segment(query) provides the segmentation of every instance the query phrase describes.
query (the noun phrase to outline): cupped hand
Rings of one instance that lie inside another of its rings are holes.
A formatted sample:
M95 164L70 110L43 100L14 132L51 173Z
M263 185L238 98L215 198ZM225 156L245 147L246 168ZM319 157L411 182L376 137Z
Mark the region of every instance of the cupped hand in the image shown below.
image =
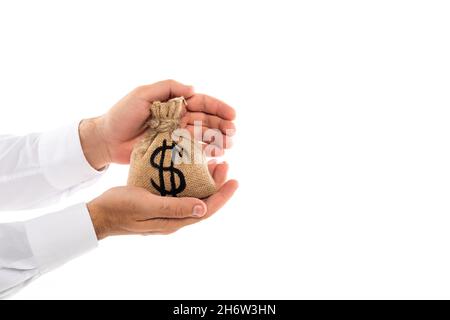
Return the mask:
M220 190L203 201L196 198L189 198L163 197L155 195L145 189L137 187L117 187L109 190L87 204L97 237L99 240L108 236L117 235L139 234L143 235L162 234L170 234L185 226L199 222L211 216L223 206L232 197L238 186L237 181L233 180L225 181L228 168L226 163L217 164L211 163L208 168Z
M202 94L196 94L192 86L188 86L172 80L165 80L154 84L141 86L135 89L123 98L106 113L102 116L82 121L80 125L80 137L83 150L88 161L94 168L99 169L110 163L128 164L134 144L141 139L145 131L147 122L150 115L150 106L153 101L164 101L174 97L184 96L187 101L186 112L181 121L182 126L193 132L193 126L196 121L201 121L203 133L207 129L215 129L222 133L222 140L228 143L217 146L215 155L221 155L223 150L231 145L229 136L233 134L235 128L233 122L235 115L234 109L225 103L215 98ZM203 142L210 143L215 143L210 140Z

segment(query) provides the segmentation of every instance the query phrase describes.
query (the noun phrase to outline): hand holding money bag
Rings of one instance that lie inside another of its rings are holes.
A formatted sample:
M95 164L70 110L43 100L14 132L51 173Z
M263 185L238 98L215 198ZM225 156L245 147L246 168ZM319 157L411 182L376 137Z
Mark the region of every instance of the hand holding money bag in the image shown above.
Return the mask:
M128 185L142 187L155 194L163 196L186 197L206 198L216 191L215 183L208 170L207 162L201 144L188 134L177 135L183 110L183 106L186 102L184 97L172 99L166 102L154 101L151 106L151 115L148 123L148 127L145 137L135 145L131 155Z

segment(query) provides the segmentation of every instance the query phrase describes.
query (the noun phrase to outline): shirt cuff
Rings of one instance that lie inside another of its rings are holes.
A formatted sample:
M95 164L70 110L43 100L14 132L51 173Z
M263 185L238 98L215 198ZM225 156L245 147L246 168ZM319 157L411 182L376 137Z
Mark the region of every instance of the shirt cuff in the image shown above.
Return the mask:
M106 170L98 171L91 167L84 155L81 145L79 134L79 121L71 125L63 127L50 131L42 133L39 139L39 158L40 166L46 178L51 185L57 189L64 190L98 177Z
M98 243L95 231L86 204L82 203L67 208L61 211L50 214L25 222L25 226L30 246L41 273L45 273L86 252L96 247Z

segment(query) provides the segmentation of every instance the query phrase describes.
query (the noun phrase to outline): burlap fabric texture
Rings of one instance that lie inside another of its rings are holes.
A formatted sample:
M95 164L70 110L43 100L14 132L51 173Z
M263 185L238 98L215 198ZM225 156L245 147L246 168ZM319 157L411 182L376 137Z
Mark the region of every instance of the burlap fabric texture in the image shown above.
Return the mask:
M128 185L142 187L157 195L166 196L187 197L206 198L216 191L215 183L209 172L206 159L200 143L185 131L181 138L174 137L173 133L177 134L183 110L183 104L187 104L183 97L178 97L165 102L155 101L150 107L151 115L148 122L148 128L144 138L136 144L131 154Z

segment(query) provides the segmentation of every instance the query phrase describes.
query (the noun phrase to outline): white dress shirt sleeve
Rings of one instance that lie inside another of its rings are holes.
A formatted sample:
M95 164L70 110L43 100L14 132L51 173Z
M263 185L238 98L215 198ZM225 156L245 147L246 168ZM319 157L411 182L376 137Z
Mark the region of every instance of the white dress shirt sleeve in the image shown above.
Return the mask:
M9 210L39 207L56 201L75 190L93 183L102 173L92 168L84 157L78 133L78 122L72 125L41 134L31 134L23 137L7 136L0 136L0 210ZM57 212L24 222L0 224L0 298L15 292L40 275L97 246L97 238L86 205L82 203Z
M14 210L41 207L52 203L80 188L91 184L101 176L102 172L96 170L91 167L84 156L81 145L78 130L79 122L41 134L31 134L23 137L11 136L0 136L0 210Z

